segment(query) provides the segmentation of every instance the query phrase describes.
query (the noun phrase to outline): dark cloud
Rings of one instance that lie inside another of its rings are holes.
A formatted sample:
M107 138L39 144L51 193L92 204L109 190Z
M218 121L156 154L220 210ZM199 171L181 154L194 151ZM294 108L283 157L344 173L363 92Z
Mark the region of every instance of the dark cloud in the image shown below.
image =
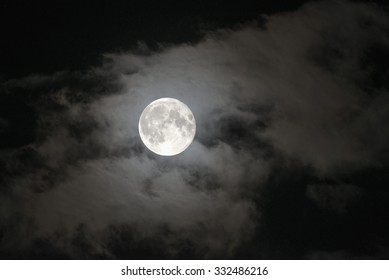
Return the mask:
M51 75L35 75L3 82L1 90L4 110L0 118L1 148L0 168L2 188L0 226L0 251L3 258L279 258L334 258L383 257L387 241L385 235L388 231L381 223L387 215L381 213L386 209L383 203L389 192L384 186L389 180L383 175L387 171L388 113L388 91L385 75L388 67L379 59L386 57L389 41L387 13L376 6L342 1L324 1L307 4L296 11L267 17L265 25L250 22L237 28L208 32L199 43L162 46L157 50L150 50L142 43L137 50L105 54L102 65L83 72L61 72ZM197 129L195 141L185 152L175 157L159 157L147 150L139 140L138 121L143 108L156 98L167 97L177 98L187 104L195 114ZM19 110L27 110L28 121L12 111L12 103ZM15 95L26 101L21 105L13 99ZM355 228L367 226L354 237ZM372 181L376 175L383 181Z
M317 203L320 208L330 211L335 211L341 213L346 212L348 207L352 204L356 202L361 194L361 192L358 187L351 185L325 185L307 185L307 196L312 200Z

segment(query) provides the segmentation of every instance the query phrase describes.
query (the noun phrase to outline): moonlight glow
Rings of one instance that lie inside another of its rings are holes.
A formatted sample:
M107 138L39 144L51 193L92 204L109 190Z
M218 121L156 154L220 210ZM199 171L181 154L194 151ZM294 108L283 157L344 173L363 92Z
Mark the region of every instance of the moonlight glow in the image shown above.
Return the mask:
M183 103L177 99L169 98L162 98L154 101L145 108L142 113L139 120L139 133L142 140L148 149L157 154L165 156L171 156L176 155L182 152L192 143L196 130L196 125L194 117L190 109Z

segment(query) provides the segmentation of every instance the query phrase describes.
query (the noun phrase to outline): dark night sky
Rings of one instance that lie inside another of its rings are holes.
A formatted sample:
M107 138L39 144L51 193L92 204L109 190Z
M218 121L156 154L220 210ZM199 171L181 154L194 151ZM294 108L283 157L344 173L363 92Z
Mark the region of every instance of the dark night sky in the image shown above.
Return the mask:
M261 14L284 11L296 8L306 1L241 1L234 3L219 0L213 1L147 1L59 1L39 4L29 1L6 1L1 10L1 31L5 39L3 44L1 72L6 78L30 74L32 72L48 72L69 69L76 69L88 67L92 64L98 63L99 56L105 52L125 50L135 46L138 41L143 41L150 47L156 47L160 43L180 43L195 42L201 39L203 29L211 29L227 27L253 20L259 19Z
M1 62L0 67L0 259L362 259L389 259L389 127L389 11L384 1L207 1L194 1L94 1L3 1L0 5ZM197 129L195 141L184 153L174 157L161 157L153 154L144 147L138 135L137 122L144 107L156 98L167 96L178 98L190 107L196 117Z

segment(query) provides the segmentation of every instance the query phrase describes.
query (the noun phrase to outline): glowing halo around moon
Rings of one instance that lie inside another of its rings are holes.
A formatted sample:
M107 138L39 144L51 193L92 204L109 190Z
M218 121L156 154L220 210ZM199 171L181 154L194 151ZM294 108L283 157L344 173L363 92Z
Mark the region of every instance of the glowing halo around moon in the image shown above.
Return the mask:
M159 155L166 156L174 156L184 151L192 142L194 138L196 130L196 126L195 119L192 112L185 104L178 100L173 98L160 98L149 104L143 111L139 120L139 133L142 141L149 150Z

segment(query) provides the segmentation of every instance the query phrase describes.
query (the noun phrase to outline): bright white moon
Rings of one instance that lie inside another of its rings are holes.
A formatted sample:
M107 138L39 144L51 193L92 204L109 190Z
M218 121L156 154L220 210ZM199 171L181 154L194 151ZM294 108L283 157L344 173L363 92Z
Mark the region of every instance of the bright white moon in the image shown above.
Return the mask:
M194 138L196 130L196 125L194 117L190 109L185 104L178 100L173 98L160 98L149 104L143 111L139 120L139 133L142 140L148 149L157 154L165 156L171 156L176 155L184 151L192 142Z

